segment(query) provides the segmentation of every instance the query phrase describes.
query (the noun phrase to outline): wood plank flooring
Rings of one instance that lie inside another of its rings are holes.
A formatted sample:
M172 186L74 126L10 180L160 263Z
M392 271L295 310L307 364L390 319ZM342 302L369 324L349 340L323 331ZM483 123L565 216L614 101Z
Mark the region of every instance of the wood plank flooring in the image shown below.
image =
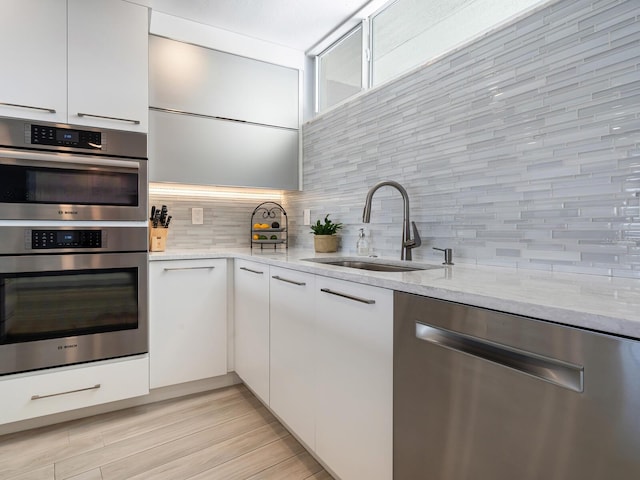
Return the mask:
M7 480L206 480L213 479L236 480L333 480L321 465L287 431L243 385L236 386L95 416L42 428L0 436L0 479Z

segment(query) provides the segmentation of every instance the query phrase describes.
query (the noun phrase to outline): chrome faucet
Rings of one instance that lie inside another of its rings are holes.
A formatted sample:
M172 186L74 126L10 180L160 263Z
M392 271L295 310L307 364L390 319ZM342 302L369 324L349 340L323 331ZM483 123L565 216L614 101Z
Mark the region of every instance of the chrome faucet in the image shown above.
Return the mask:
M411 260L412 256L411 249L421 246L421 239L418 231L415 222L410 222L410 211L408 194L403 186L394 181L382 181L375 185L368 191L363 212L363 223L370 223L371 208L373 195L380 187L389 186L396 188L402 196L404 204L403 223L402 245L401 252L401 260ZM411 226L413 229L414 239L411 238Z

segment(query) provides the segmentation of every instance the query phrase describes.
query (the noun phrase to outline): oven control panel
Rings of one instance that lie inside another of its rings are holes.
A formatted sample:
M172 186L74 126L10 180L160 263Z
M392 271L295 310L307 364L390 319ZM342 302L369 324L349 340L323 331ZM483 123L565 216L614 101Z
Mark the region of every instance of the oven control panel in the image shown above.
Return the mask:
M81 148L95 150L101 150L104 143L104 133L100 132L66 128L47 125L42 125L30 124L30 135L27 135L28 144L37 145L46 145Z
M85 248L101 248L103 245L103 234L102 230L40 230L35 229L31 231L31 249L38 249Z

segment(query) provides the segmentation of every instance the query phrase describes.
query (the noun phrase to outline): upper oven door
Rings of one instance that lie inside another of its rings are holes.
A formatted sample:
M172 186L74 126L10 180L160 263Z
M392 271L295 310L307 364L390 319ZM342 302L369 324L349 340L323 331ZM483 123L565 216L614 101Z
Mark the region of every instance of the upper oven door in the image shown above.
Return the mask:
M144 221L147 216L147 195L148 167L146 159L125 159L112 157L65 153L53 153L0 148L0 220L89 220Z

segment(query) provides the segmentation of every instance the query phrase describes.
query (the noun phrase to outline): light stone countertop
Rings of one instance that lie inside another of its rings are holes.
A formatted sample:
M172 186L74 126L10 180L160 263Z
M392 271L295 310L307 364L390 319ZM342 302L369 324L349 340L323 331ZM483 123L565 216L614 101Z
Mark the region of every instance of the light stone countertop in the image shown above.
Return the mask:
M482 266L462 263L437 269L397 273L391 272L377 272L322 264L301 260L307 258L341 257L360 260L367 258L333 254L317 254L313 251L291 248L287 250L251 250L247 248L230 249L176 250L149 253L150 261L219 258L238 258L364 284L437 298L594 330L640 339L640 280L592 275L562 273L501 267ZM405 264L397 259L380 258L368 260L397 264ZM419 265L427 262L413 262Z

